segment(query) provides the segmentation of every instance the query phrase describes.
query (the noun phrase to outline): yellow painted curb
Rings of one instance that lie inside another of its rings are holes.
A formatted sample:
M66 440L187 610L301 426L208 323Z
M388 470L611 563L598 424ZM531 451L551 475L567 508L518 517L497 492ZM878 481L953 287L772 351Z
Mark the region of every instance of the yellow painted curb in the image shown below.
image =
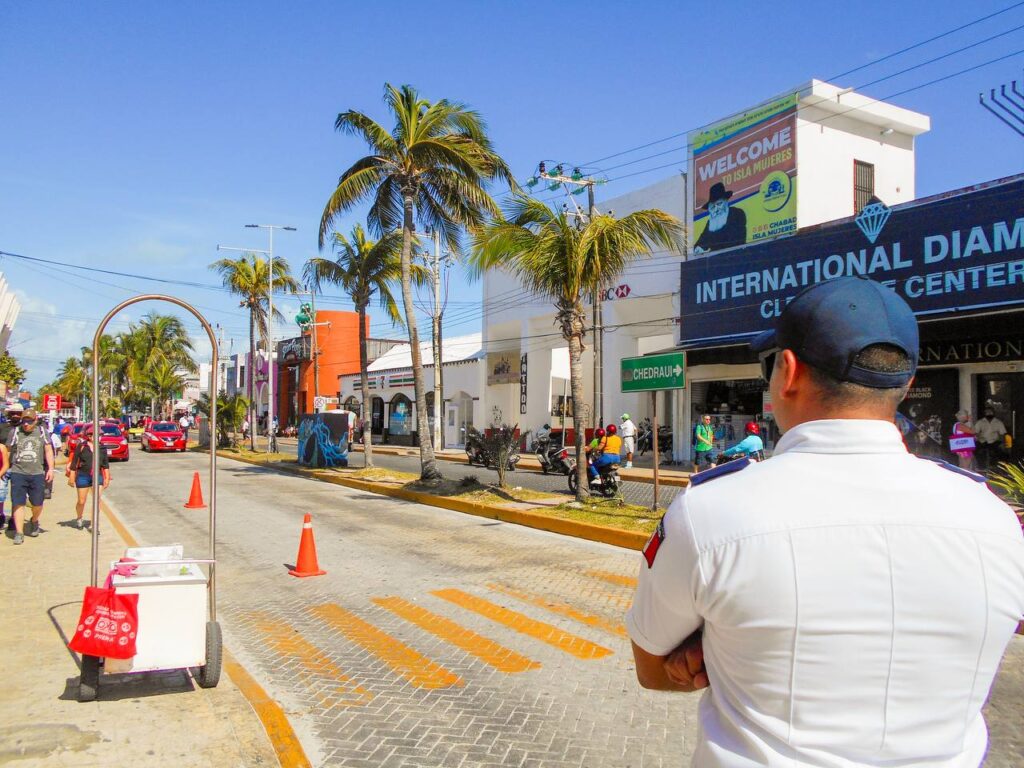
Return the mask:
M282 768L311 768L311 764L306 755L286 715L283 710L233 656L228 650L224 647L223 668L229 677L250 704L264 727ZM130 547L138 547L139 543L121 520L101 498L100 507L120 538Z
M316 470L272 464L268 462L219 454L223 457L285 473L391 497L533 528L635 550L641 550L649 538L648 534L548 516L527 511L514 510L455 498L434 495L429 493L394 487L369 481L329 474Z

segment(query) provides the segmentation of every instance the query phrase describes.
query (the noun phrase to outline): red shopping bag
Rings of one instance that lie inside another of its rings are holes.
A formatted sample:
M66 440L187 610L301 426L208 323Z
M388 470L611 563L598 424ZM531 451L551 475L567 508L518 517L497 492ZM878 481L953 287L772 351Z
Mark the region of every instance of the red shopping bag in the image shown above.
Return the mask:
M138 629L138 594L118 594L113 587L90 587L85 588L82 610L75 633L69 645L72 650L84 655L117 659L127 659L136 656L136 640Z

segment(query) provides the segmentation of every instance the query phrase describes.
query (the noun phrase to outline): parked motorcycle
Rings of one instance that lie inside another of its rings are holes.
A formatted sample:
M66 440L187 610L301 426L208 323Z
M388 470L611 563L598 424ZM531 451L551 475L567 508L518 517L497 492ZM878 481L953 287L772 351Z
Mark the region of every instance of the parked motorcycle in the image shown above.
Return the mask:
M536 456L544 474L551 472L566 475L569 471L569 449L554 443L549 438L547 440L538 440L536 444Z
M638 455L642 456L653 448L652 437L652 423L650 418L644 418L641 422L638 428L637 441L637 451Z
M496 468L495 458L488 452L482 435L476 429L470 429L466 435L465 446L468 462L471 466L475 464L483 467L492 469ZM519 454L513 451L507 458L507 467L509 471L514 471L521 458Z
M619 463L600 466L598 470L598 477L594 478L587 474L588 482L588 488L591 494L600 494L608 498L612 498L619 495L622 481L619 475ZM570 492L575 495L578 487L578 480L575 459L569 458L568 484Z

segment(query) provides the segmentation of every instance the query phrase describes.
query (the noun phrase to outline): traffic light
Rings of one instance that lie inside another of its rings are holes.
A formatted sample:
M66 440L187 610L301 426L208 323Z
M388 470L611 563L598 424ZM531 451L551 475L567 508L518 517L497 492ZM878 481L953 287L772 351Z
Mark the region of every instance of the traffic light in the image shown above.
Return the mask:
M312 309L310 303L301 303L299 314L296 315L295 320L298 325L303 327L309 325L312 320Z

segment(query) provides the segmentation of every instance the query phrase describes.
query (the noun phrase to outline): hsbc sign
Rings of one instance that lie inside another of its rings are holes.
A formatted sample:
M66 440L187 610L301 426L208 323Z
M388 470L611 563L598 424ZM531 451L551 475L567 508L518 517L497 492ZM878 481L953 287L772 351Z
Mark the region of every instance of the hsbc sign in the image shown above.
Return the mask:
M631 292L631 288L627 283L616 287L606 289L601 294L602 300L609 301L627 298Z

